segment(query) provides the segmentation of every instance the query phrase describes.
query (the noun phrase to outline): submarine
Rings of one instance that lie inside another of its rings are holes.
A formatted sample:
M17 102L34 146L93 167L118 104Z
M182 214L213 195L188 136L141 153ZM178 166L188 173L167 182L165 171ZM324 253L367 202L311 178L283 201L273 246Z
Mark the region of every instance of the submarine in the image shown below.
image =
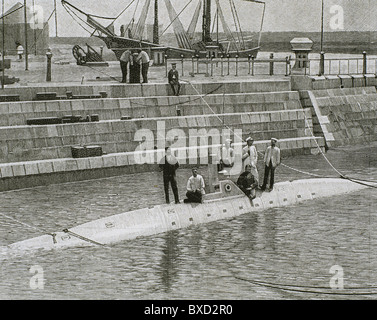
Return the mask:
M372 185L341 178L310 178L276 183L272 192L262 192L258 190L256 196L253 200L246 196L231 179L217 181L213 192L203 195L203 203L195 203L165 204L126 212L102 218L54 233L47 234L14 243L2 248L2 252L12 252L16 250L26 251L42 249L48 250L90 246L107 246L141 237L151 236L192 226L225 219L230 219L247 213L262 212L272 208L286 207L317 199L326 198L358 191L373 186L377 186L377 182Z

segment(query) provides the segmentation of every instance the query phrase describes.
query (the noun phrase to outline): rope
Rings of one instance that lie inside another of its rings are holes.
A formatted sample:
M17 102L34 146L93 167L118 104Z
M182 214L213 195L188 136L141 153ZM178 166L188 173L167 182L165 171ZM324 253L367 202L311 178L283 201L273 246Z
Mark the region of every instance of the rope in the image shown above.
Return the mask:
M95 69L95 68L85 64L83 66L87 67L100 73L105 75L118 82L121 82L118 79L107 73L98 69Z
M354 179L346 176L337 169L332 164L326 156L319 145L309 124L308 118L306 117L305 112L303 112L306 125L309 130L311 135L314 139L317 148L326 161L334 171L338 174L340 178L346 179L352 182L369 187L373 188L377 188L377 186L372 185L364 183L361 179ZM244 140L240 137L228 126L224 124L224 122L215 112L210 106L204 98L198 91L190 81L185 81L190 84L200 97L207 106L223 125L229 129L235 136L238 136L242 142ZM326 176L319 175L293 168L281 162L281 165L291 170L310 176L321 178L330 178ZM260 155L264 154L262 152L258 151ZM369 182L376 182L374 181L366 181Z
M177 16L173 19L172 20L159 36L161 37L168 29L176 20L177 19L179 19L179 17L181 14L187 7L192 1L193 0L190 0L178 14L175 15Z
M197 101L198 100L203 99L201 98L209 95L219 90L219 89L224 86L221 84L220 86L209 92L204 95L198 95L200 96L196 98L191 100L191 99L181 102L174 104L168 104L168 106L178 106L193 102ZM140 103L133 101L130 102L133 104L135 104L141 106L148 107L152 107L155 105L148 105Z
M18 220L14 218L0 212L0 215L21 225L26 227L48 235L52 236L54 244L56 244L57 243L56 238L56 234L52 233L45 229L28 224L24 222ZM99 246L107 246L105 245L100 243L80 235L68 230L69 229L65 229L62 231L72 236L88 242Z
M76 20L78 19L88 26L94 29L93 27L89 25L86 21L79 17L72 9L68 7L63 3L62 4L63 6L67 12L72 18L75 21L86 31L91 34L92 32L89 30L82 24L78 21ZM77 19L74 17L75 15L77 18Z
M246 279L238 276L234 276L236 279L254 284L255 285L275 289L286 291L305 293L313 294L332 295L341 295L358 296L373 295L377 295L377 292L338 292L320 291L318 290L329 289L325 287L305 286L293 285L289 285L267 282L259 281L250 279ZM373 289L377 289L377 287L371 287L362 287L346 288L349 290L358 290ZM317 290L303 290L305 289L319 289Z
M53 237L53 241L55 245L56 243L56 234L54 233L52 233L42 228L38 227L25 223L7 215L0 212L0 215L19 224L29 228L32 229L36 230L36 231L44 233Z
M100 246L106 247L106 245L95 241L86 237L82 236L71 231L67 229L65 229L62 231L72 236L87 242Z

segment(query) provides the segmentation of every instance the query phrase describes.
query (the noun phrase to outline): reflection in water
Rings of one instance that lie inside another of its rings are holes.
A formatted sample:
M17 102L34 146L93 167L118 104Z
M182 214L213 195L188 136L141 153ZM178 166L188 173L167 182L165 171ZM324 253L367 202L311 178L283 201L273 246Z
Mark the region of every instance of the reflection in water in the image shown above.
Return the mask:
M253 255L257 241L257 229L260 223L260 217L255 213L249 213L240 219L239 230L239 239L236 239L239 241L240 249L248 254Z
M179 231L172 231L167 233L163 236L164 242L162 249L162 255L160 263L160 268L161 278L162 284L166 293L170 292L173 284L177 281L178 273L178 266L180 251L179 253L178 242Z
M276 249L276 241L277 229L276 218L276 214L275 210L271 210L271 212L267 213L264 217L264 239L266 244L266 248L267 250L271 250L274 252Z

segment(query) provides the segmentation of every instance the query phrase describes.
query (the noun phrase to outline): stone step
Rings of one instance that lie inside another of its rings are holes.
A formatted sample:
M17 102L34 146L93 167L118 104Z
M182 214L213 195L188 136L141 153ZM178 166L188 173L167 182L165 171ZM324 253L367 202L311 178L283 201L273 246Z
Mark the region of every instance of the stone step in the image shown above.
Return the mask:
M79 95L88 96L102 93L106 93L109 98L139 97L162 96L167 96L172 95L170 85L162 83L150 83L146 84L120 84L82 85L60 86L43 85L34 87L13 87L5 88L2 93L4 95L19 95L21 101L31 101L35 99L37 93L50 92L56 93L56 96L63 96L70 92L75 96ZM291 85L289 79L285 80L272 79L262 80L247 80L241 79L238 81L205 82L197 82L190 84L186 83L182 83L181 95L189 95L215 93L237 93L258 92L291 91Z
M202 96L159 97L141 98L106 99L92 100L67 100L43 102L25 102L0 104L0 126L25 125L29 119L40 118L63 117L68 114L84 116L94 114L98 115L100 120L111 120L120 119L125 116L133 118L143 117L147 118L182 115L211 114L246 112L275 111L297 109L301 108L298 92L287 92L258 93L250 94L237 94Z
M146 134L153 135L153 142L157 143L159 133L163 130L168 134L176 134L176 132L187 137L193 134L193 130L197 131L201 129L208 131L215 130L219 132L228 127L235 129L242 129L245 135L254 134L255 138L263 140L275 136L279 138L293 138L308 135L307 126L312 127L311 114L310 109L299 109L280 112L271 112L249 113L197 116L156 118L152 119L141 119L94 122L39 126L22 126L0 127L0 161L5 162L37 159L67 157L71 154L70 146L91 144L100 145L106 153L122 152L135 150L138 145L136 134Z
M135 166L144 171L151 170L155 170L159 161L163 155L163 149L149 151L150 155L149 159L155 160L146 167L145 164L138 163L141 152L130 152L109 154L97 157L83 158L71 158L51 159L6 163L0 163L0 191L9 190L12 184L10 179L24 177L67 173L84 171L88 172L87 178L99 178L93 175L93 170L120 167L125 167L129 168L123 173L131 173L135 172ZM279 140L279 145L283 156L288 156L296 154L314 154L318 153L317 143L323 150L324 146L324 139L321 137L302 137L298 138L286 139ZM186 163L192 153L192 147L183 147L174 150L180 155L180 163ZM263 152L269 144L269 140L254 142L257 150ZM29 186L24 183L18 185L19 188ZM55 179L49 179L49 183L55 182ZM199 155L197 159L199 166L200 164ZM198 151L200 149L194 148Z

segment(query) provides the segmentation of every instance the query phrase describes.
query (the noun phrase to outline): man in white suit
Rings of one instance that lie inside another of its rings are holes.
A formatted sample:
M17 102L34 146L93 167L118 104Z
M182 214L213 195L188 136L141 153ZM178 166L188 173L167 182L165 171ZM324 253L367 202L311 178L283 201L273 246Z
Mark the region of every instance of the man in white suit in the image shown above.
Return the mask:
M258 154L256 148L253 144L254 143L254 139L250 137L249 136L246 140L247 145L243 148L242 158L243 162L243 167L245 170L247 165L250 165L250 171L258 185L259 185L259 176L257 168Z
M270 192L273 188L274 182L274 176L275 170L280 164L281 159L280 158L280 149L276 146L277 140L278 139L272 138L271 140L271 144L266 150L264 158L265 168L263 185L261 186L261 190L265 190L267 185L267 182L269 174L271 175L270 178Z

